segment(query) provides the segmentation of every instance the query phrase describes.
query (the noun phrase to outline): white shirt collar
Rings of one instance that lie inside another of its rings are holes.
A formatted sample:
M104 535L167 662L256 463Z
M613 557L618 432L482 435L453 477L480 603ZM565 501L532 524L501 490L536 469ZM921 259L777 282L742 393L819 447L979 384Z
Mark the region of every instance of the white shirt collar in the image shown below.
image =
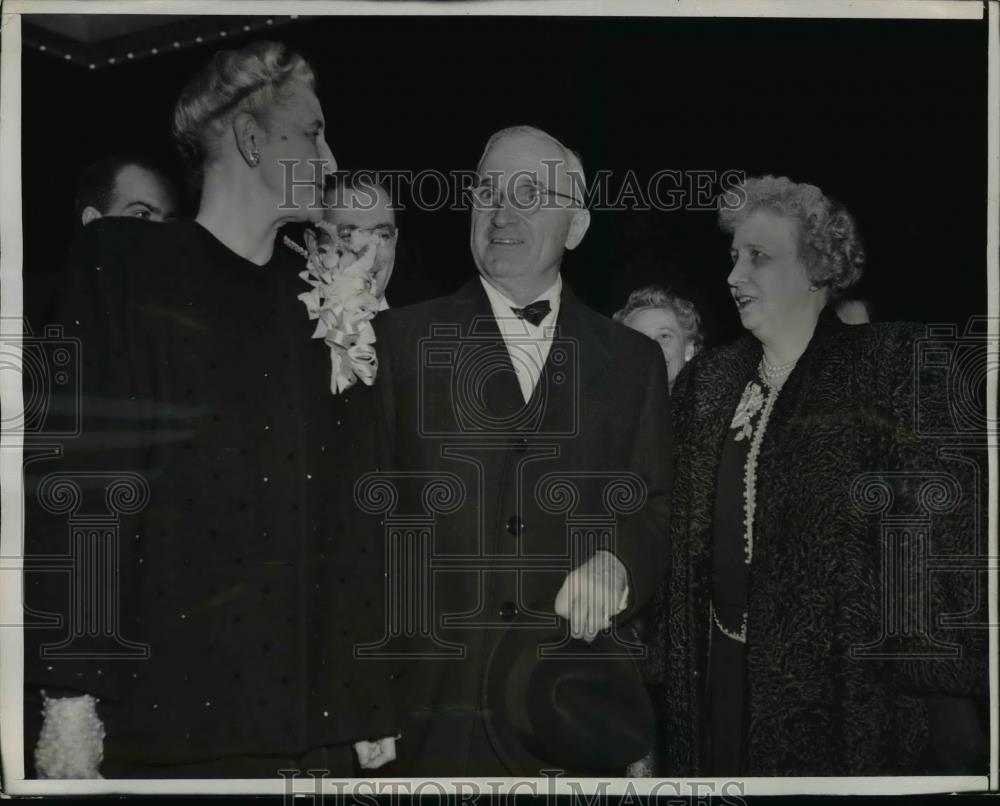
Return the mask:
M547 300L550 305L550 311L538 325L533 325L525 319L518 318L511 309L517 305L480 275L480 280L488 297L497 327L504 342L525 403L529 401L540 378L552 344L559 313L562 285L561 276L557 276L556 280L551 287L534 301Z

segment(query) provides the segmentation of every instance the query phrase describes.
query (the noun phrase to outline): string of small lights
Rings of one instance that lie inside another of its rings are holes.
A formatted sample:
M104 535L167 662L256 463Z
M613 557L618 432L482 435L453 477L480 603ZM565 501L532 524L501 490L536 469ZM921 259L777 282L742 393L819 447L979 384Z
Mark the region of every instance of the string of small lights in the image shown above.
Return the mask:
M93 71L109 68L212 42L224 42L229 38L260 32L298 20L300 15L272 16L264 17L237 17L209 32L204 22L180 26L187 29L187 35L180 35L176 26L164 26L170 29L165 32L154 29L143 36L141 46L134 36L126 37L128 41L97 44L78 43L69 38L50 34L43 29L26 24L22 29L22 45Z

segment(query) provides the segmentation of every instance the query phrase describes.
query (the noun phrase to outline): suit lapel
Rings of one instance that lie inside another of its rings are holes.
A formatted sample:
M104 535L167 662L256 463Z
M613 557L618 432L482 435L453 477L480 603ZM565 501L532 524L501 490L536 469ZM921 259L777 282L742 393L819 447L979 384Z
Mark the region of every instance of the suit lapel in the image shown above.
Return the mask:
M606 344L589 319L594 315L564 282L559 313L552 344L531 398L525 403L507 348L496 322L491 305L478 277L473 277L454 295L464 337L460 366L467 375L462 386L464 392L479 395L486 415L498 425L497 430L562 435L574 433L581 425L575 420L581 415L583 400L605 400L608 395L590 393L607 382L611 358Z
M473 408L483 408L488 419L496 424L512 422L525 405L518 381L505 343L497 325L491 305L477 275L466 283L457 295L465 313L462 325L464 335L460 365L460 393L477 397L480 401L472 400L468 401Z
M576 432L581 424L576 420L584 410L583 401L603 401L608 397L604 394L593 395L589 392L596 386L607 382L610 357L606 344L587 319L593 315L564 282L558 318L551 347L529 405L542 407L536 430L545 434L568 434Z

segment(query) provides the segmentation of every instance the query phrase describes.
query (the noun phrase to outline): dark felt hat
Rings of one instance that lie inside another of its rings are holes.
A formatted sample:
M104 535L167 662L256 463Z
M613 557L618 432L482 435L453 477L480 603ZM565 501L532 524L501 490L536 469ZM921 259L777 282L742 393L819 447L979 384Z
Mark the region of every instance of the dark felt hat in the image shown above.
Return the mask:
M637 663L641 650L633 630L616 626L616 632L601 633L591 644L570 638L567 622L559 618L557 626L537 626L537 610L531 617L522 612L498 641L488 663L485 684L485 719L487 732L497 754L513 776L538 776L543 769L561 769L572 775L623 774L628 764L641 758L653 747L655 726L654 711Z

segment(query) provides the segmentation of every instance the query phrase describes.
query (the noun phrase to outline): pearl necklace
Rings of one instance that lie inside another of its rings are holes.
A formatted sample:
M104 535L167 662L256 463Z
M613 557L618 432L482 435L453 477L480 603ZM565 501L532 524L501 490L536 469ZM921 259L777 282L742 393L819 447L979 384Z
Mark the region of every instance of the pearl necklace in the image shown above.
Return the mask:
M719 619L714 608L714 603L710 603L710 608L713 620L717 628L725 635L731 639L745 644L747 636L747 626L748 614L746 610L743 611L740 628L738 632L731 631L724 626Z
M780 385L773 384L767 375L764 361L759 368L760 377L770 390L763 405L758 422L751 440L751 444L744 468L744 564L749 566L753 557L757 485L757 472L758 460L765 431L780 390ZM714 604L710 604L712 618L715 624L724 635L741 643L746 643L748 618L748 610L744 609L741 615L741 624L738 631L729 630L720 621L714 608ZM792 362L782 374L788 374L797 362Z
M758 460L764 434L766 430L771 412L777 400L779 388L767 382L767 378L763 379L771 391L767 396L754 434L744 468L744 502L745 506L744 529L744 540L745 564L749 565L753 556L754 534L754 522L756 507L756 481Z
M785 364L779 365L771 365L768 361L765 356L762 356L762 361L761 368L764 376L769 377L778 377L782 375L787 374L792 370L797 363L797 358Z
M283 244L307 260L310 256L308 251L289 237L284 235L283 240Z

